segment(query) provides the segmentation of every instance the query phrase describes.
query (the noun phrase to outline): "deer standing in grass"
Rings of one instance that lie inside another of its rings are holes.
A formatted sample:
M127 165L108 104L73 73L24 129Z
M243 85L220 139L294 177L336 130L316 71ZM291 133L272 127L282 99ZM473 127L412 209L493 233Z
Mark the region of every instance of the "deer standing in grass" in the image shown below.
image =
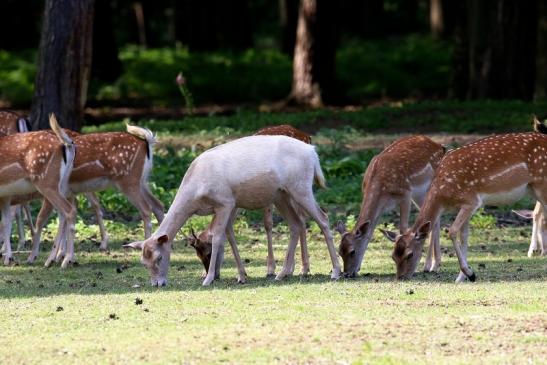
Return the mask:
M327 215L320 209L313 195L312 185L314 180L324 187L324 179L317 154L314 147L292 138L284 136L252 136L239 139L213 148L203 153L192 162L183 179L174 201L158 229L149 239L124 246L142 250L141 262L149 269L152 286L166 286L172 242L179 230L192 215L205 215L214 214L211 230L212 240L212 250L210 264L203 285L211 285L220 267L222 246L227 237L231 245L238 268L238 281L245 282L245 274L235 241L233 226L237 208L254 209L262 209L274 204L281 214L288 222L290 230L290 242L282 272L286 272L291 267L300 229L300 218L290 202L294 201L306 211L318 224L324 235L333 267L331 277L336 280L340 274L340 268L329 227Z
M150 191L148 185L148 177L153 165L152 152L152 146L156 141L151 131L143 128L127 125L127 132L117 132L82 134L71 132L78 151L74 162L74 166L69 182L70 191L74 194L96 192L112 187L117 188L138 209L144 224L145 239L149 237L152 229L151 216L152 211L160 223L165 213L163 205ZM36 221L36 234L33 238L33 247L27 262L33 262L38 255L41 232L54 207L45 199ZM106 249L107 236L102 219L102 214L99 202L94 194L86 194L95 209L102 239L100 249ZM60 260L65 254L65 246L60 244L55 260Z
M212 221L208 228L196 235L192 229L191 234L187 239L189 243L196 251L198 257L204 266L205 270L204 277L206 276L210 262L212 247L212 243L209 238L211 237L211 230L213 222ZM275 275L275 260L273 250L272 232L273 226L272 207L271 205L264 209L263 218L267 239L267 246L268 250L267 261L267 277ZM311 137L307 134L290 125L277 125L263 128L256 132L255 135L283 135L297 139L307 144L311 144ZM307 275L309 272L309 257L307 249L306 231L305 220L302 219L300 225L300 233L299 233L301 249L302 265L301 275ZM278 280L294 272L294 266L287 271L289 272L281 273L277 278ZM304 215L299 206L293 204L294 208L298 212L298 216L304 218Z
M532 219L532 232L531 241L527 255L532 258L534 252L538 251L541 256L545 255L547 251L547 232L543 227L547 227L543 213L542 204L538 201L535 206L534 210L514 210L513 212L525 219ZM544 134L547 134L547 126L535 116L533 118L533 123L534 131Z
M0 110L0 137L17 133L22 133L30 131L30 123L28 119L23 117L16 113L8 110ZM18 250L23 249L25 244L25 238L24 225L22 215L22 209L24 209L28 220L31 233L34 233L34 229L28 204L20 205L17 204L12 206L12 214L14 214L17 220L18 236L19 237ZM2 235L0 240L0 241L4 241Z
M4 264L9 264L12 259L12 255L10 239L12 220L10 207L13 197L38 192L48 199L58 212L60 217L60 222L64 222L65 228L61 229L60 223L52 252L56 250L65 231L68 253L61 266L65 267L72 261L73 251L75 212L75 208L66 197L68 190L68 181L73 164L75 153L75 148L72 140L59 126L54 116L50 115L50 123L53 133L45 131L12 134L0 138L0 155L2 159L0 163L0 206L2 214L2 222L4 243L3 248Z
M341 241L339 247L339 253L343 260L344 274L350 277L354 277L360 269L363 258L378 221L383 213L396 207L399 208L400 214L399 228L401 233L407 230L412 201L419 208L422 204L435 172L445 152L444 148L427 137L418 135L398 139L371 160L363 178L362 188L363 198L358 219L352 231L348 232L343 222L339 221L335 229L341 234ZM424 271L438 271L441 259L439 236L439 225L437 224L431 236L430 245Z
M496 135L481 139L447 153L437 169L435 177L427 194L424 203L412 228L399 235L386 231L387 236L395 242L393 257L397 267L397 278L407 278L412 276L420 259L424 239L438 221L444 210L458 210L456 218L450 227L449 232L461 269L455 282L462 282L467 278L472 282L477 278L467 262L467 252L470 218L480 208L485 205L511 204L519 200L529 191L541 205L544 215L547 202L547 135L531 132Z

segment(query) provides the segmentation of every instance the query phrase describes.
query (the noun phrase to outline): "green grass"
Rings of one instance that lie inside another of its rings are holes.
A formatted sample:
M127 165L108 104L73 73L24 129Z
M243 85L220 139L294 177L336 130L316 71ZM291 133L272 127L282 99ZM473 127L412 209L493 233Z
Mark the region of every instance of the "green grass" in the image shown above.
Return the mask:
M203 270L191 247L186 247L182 233L177 237L169 275L169 286L161 289L148 287L148 273L140 263L138 252L126 252L120 248L123 243L143 238L143 230L132 207L118 194L108 192L100 194L108 213L107 229L111 237L109 253L98 253L98 230L87 212L77 226L77 266L64 270L57 266L47 269L41 266L50 248L56 221L50 222L37 264L0 267L0 323L1 357L11 364L54 363L284 363L395 364L544 363L547 356L547 302L546 297L547 261L541 257L526 258L531 227L498 228L491 208L483 211L472 220L469 261L479 280L475 283L453 284L459 267L446 234L442 234L443 262L440 274L418 274L409 282L394 282L394 267L390 258L391 244L377 232L370 244L359 278L332 282L329 277L330 265L325 244L315 224L309 224L308 234L312 274L307 277L293 276L279 283L265 277L266 248L260 213L246 212L236 221L235 232L249 277L246 285L237 285L235 264L228 249L221 279L208 288L202 288L200 276ZM324 129L314 136L329 184L329 190L317 190L317 200L328 209L332 225L336 219L343 219L351 226L360 205L360 184L365 166L377 149L366 148L368 143L379 138L355 129L339 128L335 130ZM144 123L160 131L160 145L156 148L154 173L151 178L155 193L169 204L188 164L204 148L247 133L247 129L231 127L236 117L192 119L178 123L153 121ZM288 228L281 222L274 227L274 247L279 271L288 241ZM190 225L199 231L209 223L209 216L191 219L183 230L187 235ZM257 124L270 122L281 115L256 115ZM197 121L221 126L211 132L204 132ZM397 215L384 216L383 223L397 222ZM122 124L114 123L102 128L119 128ZM26 255L21 253L16 256L23 263ZM524 107L514 112L524 114ZM144 302L137 306L137 297Z
M96 246L87 242L78 244L78 266L66 270L24 265L0 268L0 302L3 318L0 330L3 345L0 354L11 363L167 363L171 362L204 363L441 363L543 363L547 354L544 344L547 340L545 286L547 264L544 258L525 258L528 240L515 229L472 231L469 263L477 270L478 283L457 285L452 282L457 273L457 259L444 254L441 274L418 274L411 282L393 282L393 266L389 258L390 244L379 236L371 243L359 278L330 282L326 247L318 235L311 232L310 250L313 274L305 278L296 276L282 282L264 278L266 251L263 232L251 227L236 230L240 248L249 276L248 284L237 285L232 257L228 252L221 279L208 289L200 286L202 269L190 247L177 240L169 274L170 285L162 289L148 288L147 273L138 261L138 253L120 251L121 241L138 238L136 232L130 229L114 237L109 255L98 253ZM287 241L286 234L276 234L275 250L279 261L282 257ZM491 236L502 236L506 241L486 242ZM447 240L443 238L443 247L450 252ZM142 305L135 305L135 298L143 299Z

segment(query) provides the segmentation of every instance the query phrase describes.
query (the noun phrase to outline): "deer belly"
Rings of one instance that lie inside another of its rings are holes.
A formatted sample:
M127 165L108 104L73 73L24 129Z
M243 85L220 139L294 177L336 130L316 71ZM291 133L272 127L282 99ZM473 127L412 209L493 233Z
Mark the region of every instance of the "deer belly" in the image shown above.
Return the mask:
M511 204L523 198L528 191L528 184L523 184L508 191L504 191L488 193L481 193L480 197L484 205L496 205Z
M272 204L279 191L279 185L275 183L276 179L272 176L267 175L263 175L249 179L238 184L233 190L234 195L236 202L236 206L245 209L260 209Z
M70 188L74 193L87 192L101 191L113 186L111 180L107 178L98 178L89 180L77 182L70 182Z
M36 192L36 188L31 182L26 179L20 179L13 182L0 185L0 197L3 197L17 195L28 194Z

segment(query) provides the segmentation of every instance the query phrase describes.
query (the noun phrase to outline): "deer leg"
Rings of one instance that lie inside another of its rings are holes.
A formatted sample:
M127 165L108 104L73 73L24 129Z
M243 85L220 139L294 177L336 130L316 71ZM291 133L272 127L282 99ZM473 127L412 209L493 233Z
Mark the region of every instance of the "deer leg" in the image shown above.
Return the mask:
M540 202L537 200L532 216L533 216L532 227L532 233L530 246L528 252L528 257L533 257L534 252L538 250L538 240L541 240L542 230L541 224L543 209Z
M216 272L216 265L219 253L226 239L226 233L227 225L230 219L234 206L224 206L215 210L215 215L213 219L213 222L210 228L213 236L212 243L212 249L211 258L207 274L202 284L204 286L210 285L214 280Z
M402 234L407 231L408 227L408 223L410 214L411 206L412 201L410 192L407 192L401 199L399 203L400 213L399 231Z
M32 236L32 250L27 260L29 264L33 263L37 257L39 253L40 244L42 231L47 222L48 219L53 211L53 207L50 202L46 199L44 199L39 213L36 219L36 223L34 233Z
M12 224L12 217L10 203L10 199L0 199L0 205L2 220L2 232L4 241L2 248L2 253L4 256L4 265L9 265L13 260L10 240Z
M39 190L42 195L47 196L47 199L57 211L59 215L59 226L55 244L51 253L46 262L46 266L50 265L52 260L57 256L56 252L64 241L66 238L66 246L67 244L66 254L61 265L62 268L66 268L74 259L74 243L75 227L76 209L73 203L73 198L67 199L60 194L58 190L47 187Z
M31 237L34 235L36 230L34 224L31 212L30 213L30 208L29 204L26 204L22 205L28 224L31 235Z
M98 196L94 193L86 193L85 195L88 201L92 207L95 213L96 219L100 230L101 242L99 248L102 252L107 250L108 238L108 234L105 227L103 219L103 214L102 210Z
M163 203L155 196L152 193L147 185L143 185L142 189L141 189L144 197L147 202L151 208L152 212L156 216L158 223L162 222L164 218L164 208L165 210Z
M131 181L124 181L117 184L119 189L138 210L143 221L144 227L145 239L150 237L152 232L151 215L151 209L143 195L141 189L138 184L135 184Z
M280 213L289 225L290 235L289 245L288 246L284 263L281 271L277 275L275 279L277 280L281 280L287 276L292 275L295 267L294 260L296 246L298 242L300 231L300 223L299 218L289 202L289 198L285 193L280 198L276 199L275 204Z
M464 222L461 228L460 233L460 238L463 256L467 257L468 246L469 224L469 220L465 221L467 222ZM461 270L456 280L456 282L461 282L465 281L466 277L465 273Z
M440 234L440 218L438 218L435 223L434 228L430 236L430 245L433 246L434 263L430 271L433 272L437 272L440 270L441 260Z
M307 246L306 227L305 219L301 215L299 218L299 223L300 231L299 235L301 250L301 256L302 262L301 275L304 276L308 275L310 271L310 264L308 250Z
M271 205L264 209L263 216L263 220L266 233L268 254L267 255L267 277L275 276L275 265L276 267L273 249L272 234L273 224L272 209Z
M239 284L245 284L247 275L243 264L238 250L234 232L233 228L233 224L237 215L237 209L234 210L226 227L226 234L232 250L237 267L238 271L238 276L237 278Z
M25 237L24 222L22 212L22 206L18 204L15 208L15 215L17 224L18 232L18 243L17 250L21 251L22 250L24 249L25 245Z
M468 266L467 259L467 236L469 220L474 212L475 212L481 204L477 204L474 206L466 205L461 208L455 220L449 229L449 235L453 243L460 266L461 271L464 275L463 278L459 275L455 282L459 282L466 277L473 282L476 280L476 276L472 269ZM460 237L465 238L466 242L460 242L457 237L459 232L461 232ZM462 249L462 243L464 247Z
M301 191L294 192L294 195L291 191L291 198L296 201L319 226L325 238L332 264L332 268L331 279L338 279L340 276L341 270L336 251L333 241L333 237L329 227L329 222L327 214L322 211L315 200L311 186L309 189Z

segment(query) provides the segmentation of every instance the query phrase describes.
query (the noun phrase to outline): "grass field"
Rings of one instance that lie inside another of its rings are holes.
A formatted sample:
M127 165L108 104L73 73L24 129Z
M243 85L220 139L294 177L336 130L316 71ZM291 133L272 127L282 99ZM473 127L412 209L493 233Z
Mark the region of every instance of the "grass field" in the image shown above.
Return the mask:
M314 223L308 229L312 274L307 277L294 276L280 283L265 277L266 246L259 213L246 213L237 220L236 235L249 277L247 285L237 285L235 264L228 249L221 279L208 288L201 287L202 268L191 247L187 247L180 234L176 241L167 287L160 289L148 287L148 273L139 262L139 253L120 250L121 244L141 238L143 233L133 211L114 193L102 195L110 219L107 226L111 238L109 253L98 253L97 231L87 212L77 226L77 265L66 270L41 267L49 248L56 222L50 223L38 264L0 267L0 357L5 364L57 363L254 363L397 364L401 363L456 364L482 363L487 364L547 363L547 260L543 257L526 258L531 226L499 226L490 209L474 218L470 240L469 262L477 274L477 283L453 284L458 271L457 260L445 233L442 237L443 262L440 274L418 274L408 282L394 282L394 267L390 258L391 244L378 233L371 242L359 278L334 281L329 280L330 267L326 247ZM358 212L361 175L369 159L382 146L373 135L341 128L337 130L323 130L314 135L330 187L317 193L319 202L328 208L332 226L335 219L344 219L350 224ZM222 130L207 132L160 132L160 145L156 153L156 167L152 179L154 190L167 204L176 190L187 165L201 149L225 140ZM280 222L274 228L275 253L280 270L288 237L287 227ZM205 217L191 221L193 228L200 229L209 222ZM393 214L384 218L385 223L397 221L397 216ZM231 129L231 134L238 136L248 131ZM24 263L25 252L16 256ZM386 142L394 136L383 135ZM529 200L521 205L532 206Z

